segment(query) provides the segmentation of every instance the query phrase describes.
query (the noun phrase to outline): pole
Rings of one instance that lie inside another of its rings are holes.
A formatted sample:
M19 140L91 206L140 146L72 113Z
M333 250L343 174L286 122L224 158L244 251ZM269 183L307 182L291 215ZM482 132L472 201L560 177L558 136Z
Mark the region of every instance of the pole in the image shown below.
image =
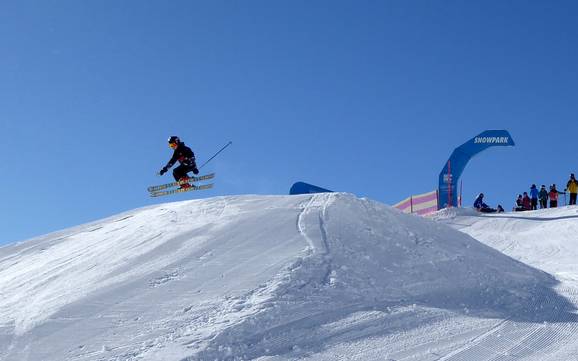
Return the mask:
M226 148L233 143L230 141L224 146L210 158L204 163L199 167L197 168L200 169L202 168L213 159Z
M448 178L447 176L448 182L448 208L450 208L453 206L452 201L452 188L451 169L451 162L452 161L448 160L448 174L447 172Z
M459 198L459 202L458 207L462 208L463 186L463 180L460 180L460 185Z

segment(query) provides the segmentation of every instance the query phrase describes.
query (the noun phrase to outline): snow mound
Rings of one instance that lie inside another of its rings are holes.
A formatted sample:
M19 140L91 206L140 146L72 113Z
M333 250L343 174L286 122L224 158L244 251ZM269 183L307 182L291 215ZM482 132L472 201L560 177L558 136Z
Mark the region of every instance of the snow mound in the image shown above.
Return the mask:
M469 216L475 216L484 215L473 208L459 208L454 207L450 208L445 208L431 214L426 217L437 221L441 221L450 219L454 219L458 217Z
M419 326L418 319L430 317L427 309L485 317L518 318L530 317L536 297L558 297L551 289L557 283L550 275L520 263L444 224L405 214L382 204L339 192L297 196L235 196L165 204L132 211L115 217L0 249L0 360L169 360L252 359L269 356L298 357L315 353L347 340L372 337ZM412 313L414 322L395 323L397 316Z

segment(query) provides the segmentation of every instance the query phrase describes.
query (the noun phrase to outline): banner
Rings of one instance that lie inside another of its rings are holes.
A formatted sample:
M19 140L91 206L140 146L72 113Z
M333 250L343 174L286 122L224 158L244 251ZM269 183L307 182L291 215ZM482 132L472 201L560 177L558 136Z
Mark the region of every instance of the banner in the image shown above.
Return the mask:
M394 205L393 207L398 209L405 213L414 213L420 215L425 215L433 213L438 210L438 196L437 191L434 191L418 195L414 195L409 197Z
M478 135L455 149L439 174L438 203L439 208L456 207L458 203L457 185L460 177L467 164L472 157L484 150L490 147L499 146L514 146L515 144L509 132L505 130L487 130Z

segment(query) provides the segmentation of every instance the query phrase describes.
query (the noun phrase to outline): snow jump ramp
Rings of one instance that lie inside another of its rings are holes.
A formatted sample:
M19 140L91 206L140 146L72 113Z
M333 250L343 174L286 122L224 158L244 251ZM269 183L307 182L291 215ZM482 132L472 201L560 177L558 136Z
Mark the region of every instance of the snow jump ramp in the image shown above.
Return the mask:
M0 360L19 360L278 360L303 359L333 360L339 357L364 360L389 359L433 360L453 359L504 333L513 337L519 325L539 325L573 322L574 303L555 292L558 282L549 274L518 261L443 223L403 214L384 204L342 193L327 193L292 196L234 196L162 204L135 210L92 223L0 248ZM479 353L477 360L490 360Z

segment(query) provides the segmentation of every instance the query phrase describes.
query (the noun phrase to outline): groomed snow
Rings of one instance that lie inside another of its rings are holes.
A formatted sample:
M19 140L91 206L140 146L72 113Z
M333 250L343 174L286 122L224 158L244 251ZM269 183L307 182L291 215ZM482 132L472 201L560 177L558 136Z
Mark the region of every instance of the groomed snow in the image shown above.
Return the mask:
M574 243L578 217L575 208L484 216L468 210L446 210L429 219L402 214L386 205L340 192L298 196L234 196L163 204L137 210L0 249L0 360L291 360L296 359L329 360L576 360L578 323L574 313L578 295L578 268L573 264L578 248Z

